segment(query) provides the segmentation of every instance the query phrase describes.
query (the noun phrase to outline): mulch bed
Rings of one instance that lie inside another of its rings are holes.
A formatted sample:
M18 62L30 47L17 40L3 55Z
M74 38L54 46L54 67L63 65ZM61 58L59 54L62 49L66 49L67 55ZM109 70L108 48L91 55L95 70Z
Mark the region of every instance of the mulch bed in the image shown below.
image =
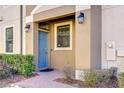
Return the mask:
M96 87L92 87L88 85L84 82L80 80L70 79L60 78L58 78L55 80L54 81L61 83L67 84L73 86L73 87L82 88L119 88L118 83L109 84L103 83L96 84Z
M60 78L58 78L55 80L54 81L66 84L76 87L81 88L88 88L89 86L82 81L78 80L70 79Z
M6 79L1 79L0 82L0 88L6 87L11 84L24 80L34 77L39 76L39 74L35 73L33 74L31 75L33 76L28 77L21 75L13 75L13 77L9 77Z

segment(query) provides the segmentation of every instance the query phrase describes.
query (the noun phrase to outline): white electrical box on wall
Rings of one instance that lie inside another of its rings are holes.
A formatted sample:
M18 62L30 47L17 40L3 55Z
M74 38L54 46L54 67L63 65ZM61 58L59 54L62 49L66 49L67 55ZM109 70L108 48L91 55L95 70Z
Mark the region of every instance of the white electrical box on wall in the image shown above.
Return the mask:
M106 60L107 60L110 61L108 60L112 61L116 60L116 54L115 41L107 41L106 44Z

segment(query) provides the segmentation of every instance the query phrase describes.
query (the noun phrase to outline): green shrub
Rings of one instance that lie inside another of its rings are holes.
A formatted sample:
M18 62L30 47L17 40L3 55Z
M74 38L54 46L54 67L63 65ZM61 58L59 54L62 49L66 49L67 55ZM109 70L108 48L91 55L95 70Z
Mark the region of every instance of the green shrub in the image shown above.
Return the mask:
M117 77L115 73L115 72L112 71L116 71L112 69L114 68L111 69L106 69L98 70L94 70L90 71L89 69L89 71L85 71L84 76L84 78L83 78L86 84L90 86L91 87L105 87L102 85L106 85L112 87L118 87L118 82Z
M102 83L100 82L109 83L111 81L110 78L112 75L110 69L104 69L100 70L95 70L95 72L97 75L97 83Z
M95 72L91 71L86 71L84 74L84 80L86 84L92 87L95 87L97 82L97 76Z
M33 73L35 66L34 68L33 61L33 56L31 55L26 55L12 54L13 55L7 54L1 54L0 56L0 60L2 60L8 63L13 69L14 70L23 75L28 76L32 75L32 71Z
M118 78L119 80L119 87L124 88L124 73L120 73Z
M13 71L12 70L11 68L6 62L0 61L0 79L8 79L6 78L12 76Z

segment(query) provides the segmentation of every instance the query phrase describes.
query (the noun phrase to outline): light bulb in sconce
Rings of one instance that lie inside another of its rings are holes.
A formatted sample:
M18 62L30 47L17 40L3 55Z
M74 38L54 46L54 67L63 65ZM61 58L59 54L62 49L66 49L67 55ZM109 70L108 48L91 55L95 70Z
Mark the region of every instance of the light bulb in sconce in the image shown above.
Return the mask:
M110 42L108 45L109 48L113 48L113 46Z
M30 28L30 24L26 24L25 29L26 32L28 32Z
M81 11L78 17L78 23L81 24L84 22L84 13L82 12Z

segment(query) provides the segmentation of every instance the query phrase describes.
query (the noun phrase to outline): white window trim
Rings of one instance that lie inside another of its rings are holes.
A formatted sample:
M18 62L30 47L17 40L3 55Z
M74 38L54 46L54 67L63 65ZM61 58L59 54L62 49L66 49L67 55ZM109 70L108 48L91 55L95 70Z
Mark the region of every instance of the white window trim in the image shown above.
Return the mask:
M6 28L7 28L13 27L13 38L14 36L15 25L13 24L14 25L4 26L4 50L5 54L14 54L14 37L13 40L13 52L6 52Z
M72 50L72 23L74 22L70 21L65 22L59 23L58 23L54 25L54 50ZM57 47L57 27L60 26L64 25L68 25L69 23L70 27L70 47Z

